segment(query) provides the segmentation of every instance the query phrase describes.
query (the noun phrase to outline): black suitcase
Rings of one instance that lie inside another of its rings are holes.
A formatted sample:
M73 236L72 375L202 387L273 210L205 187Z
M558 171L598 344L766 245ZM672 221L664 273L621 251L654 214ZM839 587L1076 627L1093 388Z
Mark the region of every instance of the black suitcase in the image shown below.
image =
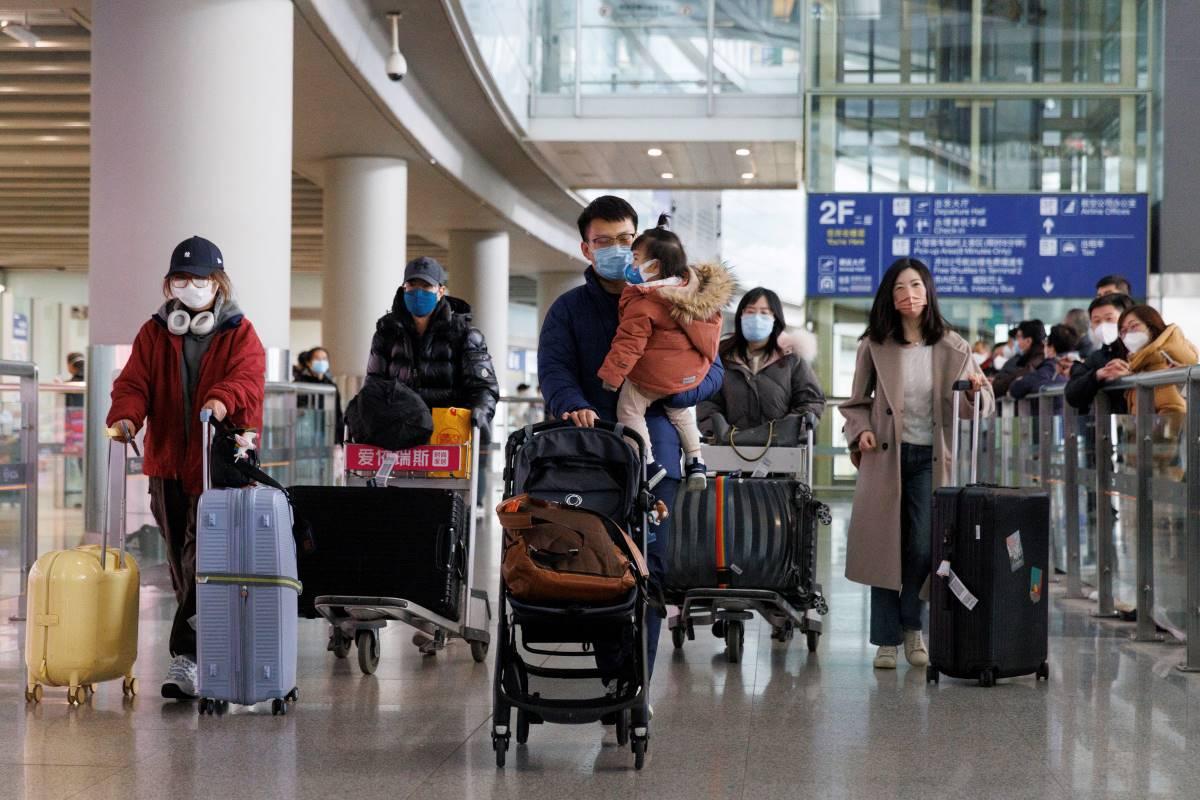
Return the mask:
M766 589L792 595L810 590L816 579L816 517L820 504L813 501L806 485L792 479L715 477L702 492L680 491L676 496L667 551L667 592L672 595L692 589L719 588Z
M449 490L402 488L297 486L288 490L297 513L310 523L316 550L299 557L299 574L303 589L300 599L300 614L310 618L318 616L313 604L316 597L326 595L401 598L454 621L458 619L462 585L466 575L466 539L468 531L462 496Z
M966 679L977 679L982 686L992 686L997 679L1032 674L1048 680L1048 608L1050 497L1045 490L975 485L979 417L977 401L973 435L971 485L941 488L934 492L932 522L932 565L930 600L930 659L926 680L937 682L940 674ZM964 385L956 384L956 409ZM957 480L957 458L953 458L953 474ZM953 450L957 453L957 425Z

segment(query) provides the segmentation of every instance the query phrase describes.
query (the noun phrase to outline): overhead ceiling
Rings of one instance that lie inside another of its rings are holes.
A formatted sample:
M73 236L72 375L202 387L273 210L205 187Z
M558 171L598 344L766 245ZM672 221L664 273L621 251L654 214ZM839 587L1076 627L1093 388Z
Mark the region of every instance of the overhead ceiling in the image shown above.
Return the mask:
M574 188L617 189L795 189L799 182L799 156L796 142L596 142L542 141L535 144L556 171ZM736 150L745 148L751 152L746 156L738 156ZM661 155L651 156L652 147L660 151Z

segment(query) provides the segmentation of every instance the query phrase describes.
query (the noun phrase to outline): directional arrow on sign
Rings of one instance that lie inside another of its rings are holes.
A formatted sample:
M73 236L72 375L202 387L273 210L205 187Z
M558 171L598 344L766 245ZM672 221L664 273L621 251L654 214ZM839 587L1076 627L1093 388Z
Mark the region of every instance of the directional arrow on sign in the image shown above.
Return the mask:
M1046 294L1050 294L1053 290L1055 285L1050 276L1047 274L1042 284L1042 288Z
M1053 230L1055 226L1052 219L1047 218L1043 222L1043 228L1048 236Z
M907 225L906 221L902 217L895 222L898 233L902 234L905 232Z

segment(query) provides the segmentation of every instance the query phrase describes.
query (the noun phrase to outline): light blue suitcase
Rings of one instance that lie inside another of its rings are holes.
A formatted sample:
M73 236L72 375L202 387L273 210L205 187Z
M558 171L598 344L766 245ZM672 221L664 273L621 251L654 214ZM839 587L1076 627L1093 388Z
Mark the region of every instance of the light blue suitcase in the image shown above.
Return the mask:
M205 422L206 442L203 464L205 490L200 499L197 514L197 676L200 714L222 711L228 703L248 705L272 699L272 714L285 714L289 703L299 697L296 686L299 583L290 504L281 490L257 484L238 489L211 489L208 457L213 429Z

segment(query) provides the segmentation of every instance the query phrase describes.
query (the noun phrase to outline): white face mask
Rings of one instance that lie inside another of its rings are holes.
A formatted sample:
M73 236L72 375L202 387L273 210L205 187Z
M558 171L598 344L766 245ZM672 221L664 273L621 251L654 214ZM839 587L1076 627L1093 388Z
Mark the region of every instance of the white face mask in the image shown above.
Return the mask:
M972 353L972 357L977 365L981 366L985 363L987 359L987 355L983 353Z
M1092 328L1089 335L1095 348L1098 349L1111 344L1119 338L1119 329L1117 323L1111 322L1104 322Z
M1122 337L1122 341L1128 351L1131 355L1145 347L1150 342L1150 337L1148 333L1144 331L1133 331Z
M205 309L213 302L216 292L215 282L211 282L204 288L197 288L190 283L183 288L176 288L172 287L171 292L173 297L180 301L187 308L193 310Z
M1008 359L1002 355L996 355L993 359L992 363L994 369L998 370L1002 370L1004 366Z

